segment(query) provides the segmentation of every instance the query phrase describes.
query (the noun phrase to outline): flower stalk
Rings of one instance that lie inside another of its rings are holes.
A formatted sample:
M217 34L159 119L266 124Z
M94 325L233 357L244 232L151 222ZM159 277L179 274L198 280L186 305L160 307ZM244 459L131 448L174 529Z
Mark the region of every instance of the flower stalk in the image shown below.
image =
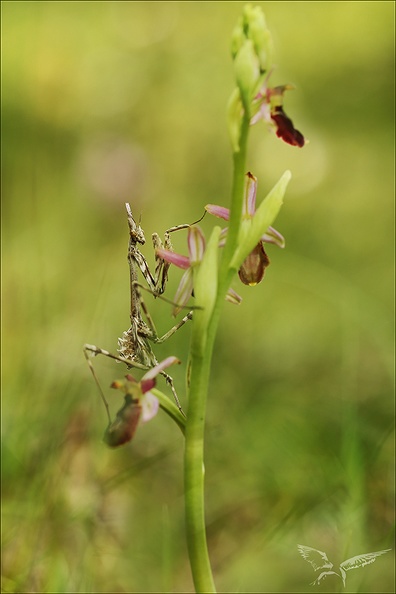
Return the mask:
M211 314L207 321L206 329L194 319L192 335L191 374L185 438L185 473L184 477L187 539L191 566L196 592L216 592L210 564L206 536L204 504L204 439L206 406L209 384L212 353L223 303L233 275L229 265L233 255L239 231L244 185L244 176L249 124L245 117L240 138L239 152L234 152L234 171L231 213L227 240L221 260L217 284L217 293ZM197 311L197 318L201 315L201 311ZM199 349L193 346L199 344Z
M206 252L198 273L194 277L194 283L201 277L206 277L206 286L210 285L211 299L205 291L200 294L194 285L194 292L199 309L194 315L192 337L190 384L185 439L185 472L184 476L187 538L190 561L196 592L216 592L209 557L205 526L204 493L204 440L206 405L209 385L212 354L223 304L233 278L245 259L260 241L260 237L266 232L278 213L291 172L286 172L253 217L249 229L242 232L244 222L241 215L243 209L248 139L252 112L256 107L257 85L262 84L264 71L263 62L269 70L268 60L272 50L270 37L261 10L246 6L243 19L244 23L237 26L233 39L233 52L238 88L233 92L228 107L228 124L233 152L233 181L226 243L221 255L217 278L205 276L204 262L209 263L208 269L215 270L213 258L218 258L216 254ZM259 45L259 54L253 50ZM213 291L217 294L213 302Z

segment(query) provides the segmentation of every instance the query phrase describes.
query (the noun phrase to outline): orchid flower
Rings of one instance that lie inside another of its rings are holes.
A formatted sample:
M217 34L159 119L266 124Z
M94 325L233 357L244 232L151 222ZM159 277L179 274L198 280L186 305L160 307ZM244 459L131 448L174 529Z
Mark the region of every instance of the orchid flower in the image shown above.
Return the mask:
M269 259L264 248L264 243L272 243L283 249L285 244L284 238L280 233L270 226L262 236L260 240L244 261L239 269L238 273L241 281L246 285L253 286L261 282L266 268L270 263ZM256 210L257 178L250 173L246 173L246 183L243 205L242 220L253 220ZM230 212L227 208L211 204L205 205L205 210L211 214L225 220L229 220ZM224 245L227 229L223 229L222 234L222 243Z
M170 263L180 268L185 270L174 298L175 304L172 315L176 316L187 303L194 290L193 269L202 262L205 251L205 237L200 227L193 225L189 227L187 240L188 244L188 256L181 255L167 249L159 248L156 251L157 256ZM229 289L226 298L230 303L239 304L243 299L233 290Z
M156 376L169 366L180 362L176 357L172 356L165 359L150 370L138 381L129 374L125 375L125 380L116 380L111 385L112 388L121 390L125 394L123 407L117 412L115 420L109 424L104 435L104 440L107 445L111 447L117 447L130 441L133 437L136 431L139 421L144 423L150 420L157 414L159 407L159 400L151 391L156 385Z
M295 128L293 122L285 113L283 109L283 95L285 91L294 89L293 85L288 84L270 88L264 84L256 96L253 102L255 113L250 122L252 126L261 119L271 124L275 124L276 130L276 135L285 142L293 146L303 147L306 141L301 132Z

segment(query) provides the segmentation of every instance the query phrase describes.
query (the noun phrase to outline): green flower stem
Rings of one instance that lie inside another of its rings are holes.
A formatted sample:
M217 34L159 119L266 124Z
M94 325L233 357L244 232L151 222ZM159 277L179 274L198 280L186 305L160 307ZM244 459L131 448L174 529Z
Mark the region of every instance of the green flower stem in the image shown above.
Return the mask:
M204 507L204 439L206 400L209 378L212 348L203 356L193 355L191 371L191 385L189 395L189 404L186 427L185 440L185 495L187 540L191 567L196 592L203 593L216 592L212 574L207 546Z
M239 151L233 152L233 160L234 164L233 173L233 181L230 212L230 217L227 234L227 239L222 258L219 279L219 300L220 294L224 291L223 297L229 287L222 286L226 281L229 265L236 248L240 225L245 184L247 144L249 129L249 118L245 115L242 120L241 125L239 145Z
M204 438L206 405L209 383L212 354L219 321L226 294L234 272L229 266L237 244L243 199L247 141L249 128L248 117L242 120L239 151L234 153L234 171L230 221L226 245L223 252L218 281L218 290L212 315L206 328L197 323L193 324L189 403L186 426L185 457L185 495L187 540L191 567L196 592L203 593L216 592L208 552L206 534L204 504ZM199 312L193 315L198 318Z

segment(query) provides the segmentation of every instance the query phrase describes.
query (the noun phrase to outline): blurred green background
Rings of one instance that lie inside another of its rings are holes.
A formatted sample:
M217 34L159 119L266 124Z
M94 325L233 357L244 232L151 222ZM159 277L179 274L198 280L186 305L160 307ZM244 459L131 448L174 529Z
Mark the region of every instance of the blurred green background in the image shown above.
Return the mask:
M228 205L231 183L231 153L225 122L225 105L234 86L229 46L231 31L245 3L3 2L3 220L3 592L102 592L193 591L184 537L181 434L163 413L139 429L133 443L112 452L101 441L106 422L105 412L81 351L85 341L115 351L117 338L129 325L129 296L126 254L128 239L124 202L129 200L149 239L152 232L198 219L206 202ZM259 202L286 168L294 173L276 228L286 236L286 250L268 247L271 265L262 284L253 289L233 283L244 300L239 308L226 303L213 364L206 447L206 500L209 543L217 587L223 592L340 592L341 580L331 575L317 589L309 586L316 574L297 552L298 542L325 551L334 564L358 554L393 547L393 176L394 2L261 3L274 38L276 67L271 84L294 83L298 89L285 95L285 111L310 141L302 150L283 144L262 123L252 128L248 167L259 179ZM348 592L393 592L393 552L346 576ZM116 411L121 398L106 387L126 369L105 358L97 358L94 365ZM156 352L158 358L172 354L186 362L190 329L186 326ZM160 333L172 326L169 305L146 298ZM172 373L184 407L184 364ZM181 272L173 268L167 294L173 297ZM186 253L185 233L173 237L176 250ZM201 225L208 234L214 222L207 216ZM152 265L153 255L149 240L144 252Z

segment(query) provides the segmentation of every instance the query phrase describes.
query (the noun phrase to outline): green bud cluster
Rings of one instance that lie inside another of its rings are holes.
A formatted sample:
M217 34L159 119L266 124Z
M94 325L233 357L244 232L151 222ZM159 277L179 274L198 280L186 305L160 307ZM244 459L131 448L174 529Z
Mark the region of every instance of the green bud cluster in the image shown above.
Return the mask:
M244 9L243 14L233 31L231 45L231 51L234 62L235 72L237 84L240 91L244 108L249 111L250 104L255 92L257 91L263 79L263 75L268 72L271 67L272 61L272 39L269 31L266 25L265 17L260 7L254 7L248 4Z
M264 13L260 7L247 4L244 9L243 13L233 31L231 43L231 53L233 58L237 88L234 92L228 106L228 125L234 152L239 149L239 133L242 115L250 119L252 101L262 85L266 74L270 70L272 63L272 39L266 24Z

